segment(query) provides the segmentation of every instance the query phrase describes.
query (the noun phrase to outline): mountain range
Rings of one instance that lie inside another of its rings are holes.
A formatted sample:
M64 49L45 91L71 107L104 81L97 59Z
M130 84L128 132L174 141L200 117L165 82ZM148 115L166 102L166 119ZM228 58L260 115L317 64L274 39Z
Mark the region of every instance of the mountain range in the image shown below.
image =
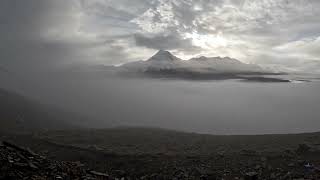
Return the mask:
M159 50L158 52L146 61L140 61L128 63L120 66L129 70L134 70L142 72L153 71L176 70L182 70L191 72L208 73L217 73L215 74L224 73L238 73L259 72L263 72L263 69L256 65L243 63L240 61L232 58L226 57L207 57L203 56L196 58L192 58L188 60L183 60L171 54L169 51Z
M207 57L203 56L189 59L190 60L183 60L171 54L169 51L160 50L154 55L149 59L142 61L137 61L124 64L118 67L119 72L130 75L135 74L148 76L155 77L178 78L189 79L204 79L208 80L213 79L241 79L257 81L278 81L282 82L287 80L272 78L261 77L261 75L277 75L282 73L275 73L271 71L268 71L255 64L247 64L235 59L228 57ZM260 77L247 77L250 76L259 76Z

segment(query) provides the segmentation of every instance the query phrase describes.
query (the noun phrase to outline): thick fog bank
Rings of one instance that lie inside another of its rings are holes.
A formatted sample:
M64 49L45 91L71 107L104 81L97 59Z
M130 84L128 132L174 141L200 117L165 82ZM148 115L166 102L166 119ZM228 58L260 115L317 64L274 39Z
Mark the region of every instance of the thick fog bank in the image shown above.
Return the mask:
M49 74L22 80L14 86L11 82L11 88L23 94L39 101L58 106L68 110L91 116L94 120L90 124L94 127L110 127L110 124L114 125L151 126L203 133L222 134L253 134L276 133L291 133L315 131L320 131L320 113L319 109L320 103L320 83L316 82L300 83L254 83L231 81L192 81L151 79L117 78L102 74L94 75L71 73Z

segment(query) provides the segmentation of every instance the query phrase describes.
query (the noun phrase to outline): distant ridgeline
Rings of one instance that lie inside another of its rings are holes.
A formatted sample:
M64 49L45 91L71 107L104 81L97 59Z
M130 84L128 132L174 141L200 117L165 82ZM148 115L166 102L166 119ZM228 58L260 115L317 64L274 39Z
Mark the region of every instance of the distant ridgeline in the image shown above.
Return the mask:
M252 81L273 82L290 82L287 80L275 78L271 78L263 77L263 75L279 75L285 73L276 73L269 71L263 69L257 65L251 64L245 64L238 60L232 58L226 57L206 57L202 56L197 58L192 58L188 60L183 60L173 55L167 51L160 50L157 53L147 60L143 61L139 61L127 63L120 66L116 67L121 74L140 75L151 77L160 78L177 78L195 80L207 80L230 79L239 79Z

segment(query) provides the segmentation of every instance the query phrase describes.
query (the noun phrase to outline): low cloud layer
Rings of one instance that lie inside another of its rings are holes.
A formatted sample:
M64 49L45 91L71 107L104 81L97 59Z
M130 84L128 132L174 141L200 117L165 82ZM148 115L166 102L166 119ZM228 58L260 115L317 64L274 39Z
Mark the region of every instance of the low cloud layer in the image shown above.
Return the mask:
M300 70L307 72L316 71L320 61L320 21L318 21L320 4L318 0L186 0L92 0L88 1L84 0L30 0L26 1L12 0L2 0L0 4L0 52L1 66L13 69L43 70L49 67L59 67L75 63L98 64L118 64L147 58L159 49L166 49L183 58L200 55L215 56L228 56L239 59L245 62L266 65L273 65Z

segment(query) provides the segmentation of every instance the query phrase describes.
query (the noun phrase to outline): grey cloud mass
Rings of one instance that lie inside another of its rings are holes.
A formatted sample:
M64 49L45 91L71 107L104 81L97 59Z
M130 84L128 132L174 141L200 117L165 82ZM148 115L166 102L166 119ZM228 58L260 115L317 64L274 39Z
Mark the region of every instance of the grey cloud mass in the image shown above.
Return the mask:
M197 49L197 47L193 46L192 41L193 40L189 38L187 39L182 39L180 36L176 35L161 35L151 36L149 37L142 34L135 34L135 39L136 45L145 47L153 49L165 49L169 50L180 49L186 50L187 49Z
M182 58L201 55L214 56L229 56L245 62L256 63L264 65L277 65L298 70L309 71L316 71L320 60L320 21L318 21L320 4L319 0L162 0L67 0L30 0L26 1L12 0L1 0L0 5L0 65L9 69L16 69L43 70L54 67L59 67L76 63L97 64L118 64L147 58L159 49L166 49L171 51Z

